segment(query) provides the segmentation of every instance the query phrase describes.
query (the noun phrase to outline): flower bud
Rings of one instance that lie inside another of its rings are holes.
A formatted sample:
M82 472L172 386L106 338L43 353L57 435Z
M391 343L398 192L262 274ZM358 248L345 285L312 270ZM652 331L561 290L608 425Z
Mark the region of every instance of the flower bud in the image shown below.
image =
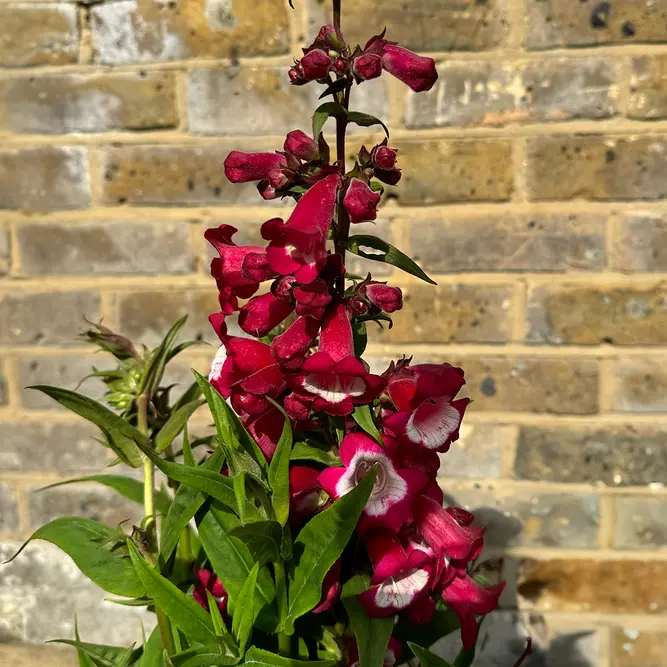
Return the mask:
M376 167L382 170L392 170L396 163L397 154L396 150L383 145L380 145L375 148L373 152L373 162Z
M358 296L353 296L346 301L346 307L348 311L351 315L365 315L368 311L368 306L364 300Z
M287 175L281 170L273 170L268 176L268 180L271 186L275 189L279 189L283 187L289 183L289 179Z
M316 41L323 43L335 50L340 51L346 47L345 42L338 34L334 26L330 25L325 25L320 28Z
M379 77L382 72L382 60L380 56L375 54L367 53L355 58L352 64L352 70L356 77L361 80L370 80Z
M390 170L375 169L374 172L375 177L381 181L389 185L396 185L400 181L401 177L401 170L395 167Z
M331 59L327 53L320 49L314 49L306 54L301 60L301 65L304 77L307 81L317 80L326 78L331 68Z
M284 146L284 150L303 160L308 161L316 160L319 156L319 151L317 143L305 133L300 130L295 130L287 134Z
M334 69L337 74L342 75L346 73L348 69L348 64L345 59L338 57L334 62Z
M270 173L275 170L284 167L286 163L284 156L277 153L245 153L238 151L231 151L224 162L224 173L228 180L233 183L240 183L252 181L258 181L268 178Z
M387 43L383 48L382 63L384 69L407 85L415 92L422 92L430 90L438 78L435 62L432 58L423 57L407 49L394 44Z
M402 292L400 288L380 283L372 283L365 287L366 296L371 303L386 313L392 313L402 308Z
M264 200L272 200L277 198L276 189L273 187L268 179L263 179L258 183L257 188L260 194Z
M377 205L381 199L380 195L372 191L366 183L354 177L351 181L344 199L344 204L349 214L352 223L356 223L375 220L377 216Z

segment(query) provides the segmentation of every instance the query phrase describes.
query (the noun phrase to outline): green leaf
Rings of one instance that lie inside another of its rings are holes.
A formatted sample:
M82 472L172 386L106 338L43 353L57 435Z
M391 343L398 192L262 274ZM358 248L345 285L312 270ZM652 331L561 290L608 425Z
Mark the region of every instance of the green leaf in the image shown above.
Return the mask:
M233 488L235 496L237 512L242 523L245 523L245 506L246 502L245 483L245 473L240 471L233 479Z
M354 111L349 111L347 114L348 121L357 125L365 127L370 127L376 125L381 125L384 130L387 137L389 137L389 131L385 123L381 120L370 114Z
M325 89L325 91L319 95L318 99L322 99L329 95L334 95L343 91L352 86L352 82L344 78L340 78L335 81ZM316 141L319 135L315 135L315 139Z
M48 490L65 485L77 483L95 482L116 490L119 494L128 499L139 504L143 504L143 483L135 479L126 477L119 475L109 475L99 474L76 478L54 483L38 489L39 492ZM155 496L156 507L160 513L166 513L170 507L171 499L167 492L157 492Z
M140 381L140 389L139 393L151 396L155 393L162 379L168 361L172 352L177 337L188 318L187 315L180 319L172 326L159 346L152 353L150 360L145 368Z
M360 405L356 406L352 415L355 422L369 435L377 442L381 445L383 445L382 437L375 424L369 405Z
M182 484L177 491L162 526L160 545L160 562L162 566L168 561L179 540L181 534L198 510L205 502L206 496L198 490L189 486ZM200 467L203 470L219 473L224 461L224 450L217 448L213 453Z
M143 649L131 647L130 648L105 645L99 645L76 640L60 639L50 641L49 643L57 643L66 644L76 648L78 653L83 653L95 667L122 667L135 663L142 656ZM82 664L90 664L85 662Z
M302 441L295 443L291 453L290 460L306 460L315 461L330 466L342 466L340 458L332 452L328 444Z
M214 570L222 582L229 596L230 610L233 614L242 586L256 562L249 549L241 539L231 533L240 526L239 519L229 510L214 504L205 515L199 525L199 535L205 552ZM258 620L258 624L263 630L270 632L275 629L275 619L271 619L269 607L273 604L276 595L274 583L268 570L265 566L260 571L255 592L258 609L264 609Z
M141 556L132 542L128 540L127 544L134 567L148 594L175 624L189 637L203 644L219 644L220 640L215 633L212 621L208 613L191 597L184 593L172 583L154 570Z
M267 466L266 459L257 444L242 425L237 415L206 378L193 369L194 376L206 399L215 423L217 433L220 441L234 448L243 450L255 460L262 470L266 472Z
M210 647L193 647L185 650L175 655L170 656L171 664L175 667L220 667L228 665L236 665L239 661L239 655L231 655L222 649Z
M190 442L188 430L186 422L184 427L183 434L183 447L182 451L184 464L191 467L197 467L197 463L194 456Z
M356 639L359 651L359 667L383 667L386 652L393 628L395 617L393 616L374 618L369 617L356 597L346 597L342 600L349 617L350 623Z
M218 637L227 636L229 632L222 618L217 601L210 591L206 588L206 594L209 607L209 611L215 632Z
M259 570L259 563L255 563L244 584L238 597L232 621L232 631L239 647L240 654L243 655L255 621L258 611L256 607L256 598L255 593Z
M453 667L450 663L446 661L439 656L413 642L407 641L408 645L414 654L418 659L421 667Z
M305 661L284 657L274 653L255 647L250 647L246 653L244 663L242 664L254 667L333 667L338 663L337 659L310 661Z
M255 481L263 489L267 492L270 492L270 488L266 480L262 469L254 459L243 451L234 448L223 442L221 445L226 451L226 458L229 468L229 476L233 479L239 475L244 474Z
M183 429L192 415L206 401L202 400L194 400L177 409L172 412L169 418L154 438L154 442L155 450L160 453L166 450Z
M294 544L294 554L297 564L290 578L289 594L288 621L292 626L295 620L315 607L320 602L323 579L344 550L349 541L374 486L377 470L374 466L356 487L334 503L326 510L312 518L300 532Z
M313 137L318 138L324 125L329 117L344 117L347 113L344 107L335 102L326 102L318 107L314 113L312 118L313 126Z
M144 652L136 667L165 667L164 655L159 627L156 627L151 634L148 640L144 645Z
M290 492L289 485L289 465L293 438L290 420L286 417L283 430L269 467L269 482L272 492L272 504L277 520L281 525L285 525L289 517Z
M61 388L43 385L36 385L27 388L43 392L65 407L98 426L103 432L107 439L109 445L121 460L132 467L137 468L142 465L141 454L135 443L140 443L148 444L148 439L137 429L128 422L101 404L76 392Z
M281 546L283 534L282 527L277 521L263 521L261 522L255 522L239 526L233 530L232 534L242 540L252 554L254 559L262 564L262 565L269 561L279 561L281 558Z
M363 355L367 345L367 327L366 323L362 321L358 321L355 319L352 324L355 356L360 357Z
M354 254L372 260L387 263L397 267L408 273L421 279L428 283L435 285L437 284L410 258L392 245L383 240L371 235L354 235L349 238L348 243L348 250ZM361 248L365 246L378 251L382 254L370 253L366 252Z
M60 517L39 528L7 562L14 560L32 540L39 539L47 541L57 546L70 556L82 573L103 589L115 595L133 598L144 596L146 590L135 572L129 559L121 554L112 552L111 548L117 544L124 535L119 529L109 527L90 519L75 517Z

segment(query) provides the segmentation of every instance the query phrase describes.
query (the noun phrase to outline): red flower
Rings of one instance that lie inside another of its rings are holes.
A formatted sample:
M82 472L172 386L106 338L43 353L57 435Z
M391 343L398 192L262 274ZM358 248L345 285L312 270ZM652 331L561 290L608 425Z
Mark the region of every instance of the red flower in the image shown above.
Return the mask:
M319 155L319 149L317 143L301 130L295 130L287 134L284 146L284 150L292 154L298 158L309 162L317 159Z
M294 297L296 300L296 311L298 315L303 315L320 320L324 317L326 309L332 299L329 290L329 285L323 280L317 279L305 285L299 285L294 288Z
M334 607L339 597L342 588L340 579L341 577L341 561L339 558L327 574L323 582L322 598L319 604L312 611L317 614L328 611Z
M324 501L318 481L318 477L320 473L318 469L305 465L293 465L290 469L289 479L290 489L290 518L295 519L300 519L313 514L323 505Z
M239 315L239 325L241 329L252 336L260 338L266 335L292 313L294 309L293 306L277 298L270 292L253 298L246 305L241 308Z
M397 158L397 151L381 143L380 145L376 146L371 153L371 158L374 165L377 168L385 171L392 170L395 166Z
M385 70L407 85L415 92L424 92L430 90L437 80L438 76L434 59L420 56L408 49L389 43L384 47L382 58L382 65Z
M329 55L324 51L320 49L313 49L303 56L300 62L302 70L303 76L307 81L317 80L326 78L332 66L332 61Z
M206 592L208 590L216 601L218 608L223 616L226 616L228 596L222 583L214 573L205 569L201 569L195 573L198 581L193 592L193 596L196 602L209 612L209 604Z
M339 175L331 175L318 182L301 197L286 224L280 219L274 219L265 223L262 228L262 236L270 242L267 252L268 261L272 269L280 275L293 275L300 282L305 284L313 281L325 265L327 256L326 243L330 224L333 216L340 179Z
M427 484L427 477L421 471L398 468L389 451L383 448L369 437L361 433L350 433L343 438L340 448L340 456L344 467L330 467L319 475L319 483L332 498L340 498L354 488L374 465L378 466L376 481L371 495L360 520L359 529L362 533L374 526L384 526L397 532L403 523L411 520L412 516L410 506L413 498Z
M352 70L356 77L361 81L370 80L379 77L382 72L382 60L379 55L370 53L365 53L353 60L352 66Z
M381 198L380 194L373 192L367 184L359 179L352 178L344 199L344 204L350 216L351 223L359 223L365 221L374 221L377 216L377 206Z
M294 370L298 369L311 346L315 343L320 326L319 320L303 316L296 319L285 332L275 337L270 345L274 356L283 367Z
M238 151L232 151L225 160L224 165L224 169L225 175L230 182L235 183L240 183L254 181L258 181L268 178L273 171L281 169L286 166L286 162L285 157L277 153L245 153Z
M365 295L371 303L385 313L391 313L401 309L403 304L402 299L402 292L400 288L389 286L383 283L371 282L364 287Z

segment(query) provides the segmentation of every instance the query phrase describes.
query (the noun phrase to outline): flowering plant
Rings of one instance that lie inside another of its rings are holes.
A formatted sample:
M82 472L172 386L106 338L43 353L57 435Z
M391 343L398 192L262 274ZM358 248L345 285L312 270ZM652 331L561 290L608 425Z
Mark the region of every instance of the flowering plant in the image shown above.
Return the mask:
M89 578L127 604L145 606L156 613L157 627L143 646L124 649L65 639L78 650L80 666L190 667L241 664L318 667L386 667L408 660L430 667L449 664L427 649L439 638L459 627L463 646L454 666L472 664L480 617L496 608L504 584L489 586L475 572L474 563L483 546L484 529L473 525L474 516L458 507L445 507L436 479L441 457L456 439L469 399L457 397L465 382L463 371L448 364L413 364L409 358L394 362L379 376L362 360L369 323L385 324L403 306L400 288L346 272L346 252L388 263L428 282L433 282L411 259L383 240L369 235L350 235L351 224L375 220L384 184L396 186L402 174L383 122L349 108L353 87L388 72L417 92L430 90L438 77L434 63L377 34L364 47L347 45L340 27L340 0L334 0L333 24L325 26L288 73L293 84L321 83L327 100L314 112L312 135L297 129L287 135L282 152L253 154L232 151L224 163L225 175L234 183L256 181L263 199L292 197L297 203L287 220L271 218L260 229L265 246L238 246L231 225L207 230L206 237L218 252L210 267L219 292L220 311L209 318L221 342L207 378L195 373L195 382L175 403L162 385L166 365L190 343L175 344L184 321L178 322L156 350L138 350L131 342L99 325L86 333L89 340L115 356L117 369L94 372L110 387L105 400L115 411L78 393L52 387L36 387L100 428L103 444L115 452L118 464L144 469L144 482L112 474L90 477L145 505L145 520L130 533L86 519L63 517L43 526L29 539L45 539L61 547ZM370 150L362 146L346 170L347 125L381 126L388 136ZM213 417L216 435L190 441L187 419L206 401ZM335 160L322 130L330 116L337 122ZM171 490L154 491L154 470L163 472ZM248 337L231 335L226 322L233 314ZM182 451L175 451L175 442L182 433Z

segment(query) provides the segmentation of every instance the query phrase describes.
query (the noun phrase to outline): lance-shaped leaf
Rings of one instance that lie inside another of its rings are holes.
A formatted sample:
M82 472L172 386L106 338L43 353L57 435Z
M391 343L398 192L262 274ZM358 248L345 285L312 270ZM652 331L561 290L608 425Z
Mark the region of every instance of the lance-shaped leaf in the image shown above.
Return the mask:
M389 137L389 131L385 123L381 120L370 114L354 111L349 111L347 114L348 121L357 125L365 127L370 127L376 125L381 125L387 137Z
M78 653L85 655L95 667L125 667L136 664L141 657L143 652L143 648L125 647L120 647L82 642L78 640L58 639L48 643L62 643L76 648Z
M352 235L348 241L348 250L354 254L372 260L387 263L397 267L406 272L423 280L428 283L435 285L437 284L410 258L392 245L383 240L371 235ZM377 251L376 253L364 251L364 247Z
M237 526L233 531L233 535L241 539L248 548L254 559L262 564L271 561L275 562L281 560L281 546L283 539L283 533L281 525L276 521L262 521Z
M305 661L284 657L274 653L255 647L250 647L246 653L244 662L243 664L252 667L333 667L337 664L338 660L334 659L327 660Z
M421 667L452 667L452 665L439 656L413 642L408 641L408 646L420 662Z
M167 421L154 438L154 444L157 452L163 452L171 445L173 441L182 431L192 415L205 401L201 400L194 400L174 410Z
M187 320L187 315L180 319L172 326L159 346L154 350L148 363L145 368L140 381L140 393L144 393L150 396L156 391L162 379L167 363L174 348L175 342L182 328Z
M165 667L164 654L159 627L156 627L151 634L148 640L144 645L144 651L136 667Z
M128 422L101 404L87 397L76 392L61 388L43 385L36 385L27 388L43 392L65 407L98 426L102 430L109 445L121 461L134 468L141 467L141 454L136 443L148 444L148 438Z
M286 416L282 434L272 458L269 470L269 482L272 492L272 505L278 522L282 525L286 525L289 515L290 494L289 483L289 466L292 444L292 431L289 419Z
M94 482L115 490L124 497L138 504L143 504L144 500L144 490L143 483L138 480L119 475L114 475L100 474L70 479L45 486L39 489L40 492L49 490L60 486L78 483L85 483ZM166 491L159 491L155 493L155 504L158 511L162 514L168 513L171 503L171 499L169 495Z
M222 667L228 665L236 665L239 661L238 655L230 655L220 648L207 646L205 647L196 647L188 648L174 655L169 656L170 664L174 667Z
M213 569L224 585L229 597L229 609L233 613L243 584L247 579L256 561L244 542L231 533L240 526L240 520L228 509L214 503L199 524L199 535L204 549ZM263 566L259 572L255 593L258 607L262 612L258 618L258 627L267 632L275 630L276 620L271 608L276 594L273 580L267 568Z
M329 117L344 117L347 113L344 107L335 102L326 102L318 107L314 113L312 118L313 130L313 137L319 137L323 127Z
M329 445L322 443L301 441L296 443L292 450L290 459L293 461L298 460L308 460L322 463L328 466L342 466L341 461L339 457L332 452Z
M360 405L355 407L352 417L356 423L369 435L377 442L381 445L383 445L382 437L374 422L371 410L369 405Z
M367 502L374 485L377 471L374 466L358 485L324 511L312 518L300 532L294 543L294 558L297 563L290 577L288 614L286 630L289 634L295 620L315 607L321 599L322 584L325 576L342 553L353 533L359 518Z
M245 652L245 648L249 639L259 610L257 609L255 593L260 564L256 563L249 574L240 592L235 609L232 621L232 631L236 640L241 656Z
M77 517L61 517L42 526L23 544L19 550L8 562L14 560L32 540L39 539L47 541L57 546L70 556L82 573L103 589L115 595L132 598L142 597L147 590L135 572L130 559L115 548L125 537L120 529L109 527L93 520Z

